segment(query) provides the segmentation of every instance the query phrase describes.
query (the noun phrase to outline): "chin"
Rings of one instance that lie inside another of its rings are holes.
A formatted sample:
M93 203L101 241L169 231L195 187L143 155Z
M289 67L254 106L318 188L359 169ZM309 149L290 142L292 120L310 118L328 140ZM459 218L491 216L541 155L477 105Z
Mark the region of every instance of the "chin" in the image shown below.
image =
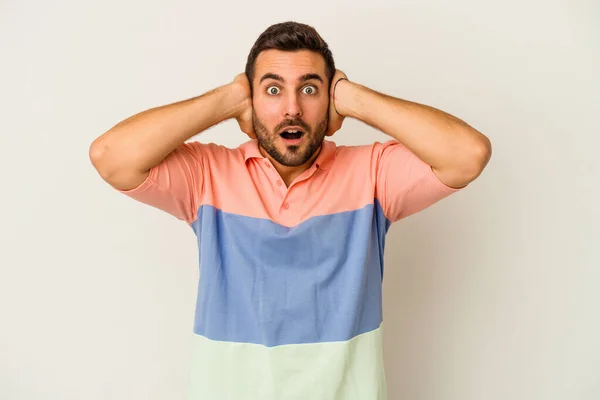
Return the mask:
M270 154L276 161L282 165L289 167L297 167L303 165L310 160L314 153L308 155L306 146L284 146L283 151L278 151L277 154Z

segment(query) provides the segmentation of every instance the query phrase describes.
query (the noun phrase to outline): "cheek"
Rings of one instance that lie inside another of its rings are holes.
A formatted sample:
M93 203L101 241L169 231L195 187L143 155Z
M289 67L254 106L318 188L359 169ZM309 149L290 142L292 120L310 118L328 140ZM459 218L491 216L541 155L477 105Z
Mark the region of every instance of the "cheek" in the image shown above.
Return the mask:
M255 102L253 106L256 116L265 124L271 129L277 124L281 121L281 113L280 106L276 102L270 101L262 101L258 102Z
M303 107L304 113L304 117L306 121L310 121L313 123L318 123L324 119L327 115L328 111L328 101L310 101L305 104L305 107Z

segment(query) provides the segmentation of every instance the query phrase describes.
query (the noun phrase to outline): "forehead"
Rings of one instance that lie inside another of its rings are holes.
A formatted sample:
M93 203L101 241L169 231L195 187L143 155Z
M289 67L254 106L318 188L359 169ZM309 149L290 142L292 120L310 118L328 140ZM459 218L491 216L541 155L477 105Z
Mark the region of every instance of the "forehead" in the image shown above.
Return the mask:
M315 73L320 75L325 82L326 78L325 70L326 68L324 58L319 53L308 50L288 51L283 51L274 49L270 49L261 52L257 57L255 65L254 81L258 82L263 75L267 73L271 73L279 75L287 81L295 81L302 76L309 73Z

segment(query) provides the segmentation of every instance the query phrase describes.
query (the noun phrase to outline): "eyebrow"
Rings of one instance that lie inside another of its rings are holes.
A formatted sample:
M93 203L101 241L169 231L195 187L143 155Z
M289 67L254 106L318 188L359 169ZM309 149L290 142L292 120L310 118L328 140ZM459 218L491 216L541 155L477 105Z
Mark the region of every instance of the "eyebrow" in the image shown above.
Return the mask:
M324 82L322 78L319 74L313 73L303 74L299 79L299 81L302 82L313 79L316 80L320 81L322 83ZM265 73L261 78L259 83L262 83L264 80L269 79L273 79L281 82L284 83L285 81L281 76L273 73Z

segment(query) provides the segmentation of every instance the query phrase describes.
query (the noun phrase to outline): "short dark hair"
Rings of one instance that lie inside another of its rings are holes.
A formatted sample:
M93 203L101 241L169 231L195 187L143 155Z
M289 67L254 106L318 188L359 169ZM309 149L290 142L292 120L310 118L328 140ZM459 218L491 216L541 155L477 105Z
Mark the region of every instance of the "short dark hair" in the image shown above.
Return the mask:
M254 76L256 59L263 50L274 49L285 51L289 51L308 50L316 52L322 55L325 61L327 78L330 84L336 71L333 57L328 45L313 27L306 24L291 21L270 25L258 38L254 44L248 56L245 71L247 77L250 82L251 89Z

